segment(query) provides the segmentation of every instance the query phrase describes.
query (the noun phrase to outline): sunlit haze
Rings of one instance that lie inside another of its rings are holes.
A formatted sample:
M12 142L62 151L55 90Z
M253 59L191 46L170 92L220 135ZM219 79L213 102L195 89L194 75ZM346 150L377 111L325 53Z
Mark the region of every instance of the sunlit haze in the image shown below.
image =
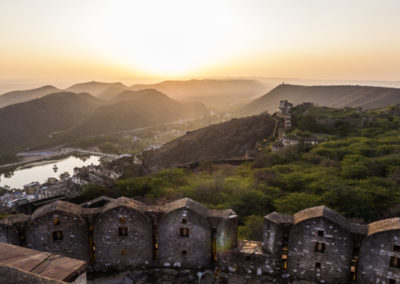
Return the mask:
M1 0L0 5L0 81L5 82L19 79L58 82L93 80L123 80L131 81L140 78L172 78L240 76L286 77L326 79L379 80L398 80L400 76L400 1L344 0L329 1L313 0L246 0L160 1L50 0Z

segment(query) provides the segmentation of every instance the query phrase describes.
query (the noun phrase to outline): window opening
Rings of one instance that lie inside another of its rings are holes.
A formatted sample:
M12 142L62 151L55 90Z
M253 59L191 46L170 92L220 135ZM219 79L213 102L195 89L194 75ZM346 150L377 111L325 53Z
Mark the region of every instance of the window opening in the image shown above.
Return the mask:
M184 227L180 228L180 236L183 237L189 237L189 228L182 228Z
M55 231L52 233L53 237L53 241L59 241L63 240L63 231Z
M317 252L323 253L325 249L325 243L316 242L315 245L314 251Z
M119 227L119 236L128 236L128 228L126 227Z

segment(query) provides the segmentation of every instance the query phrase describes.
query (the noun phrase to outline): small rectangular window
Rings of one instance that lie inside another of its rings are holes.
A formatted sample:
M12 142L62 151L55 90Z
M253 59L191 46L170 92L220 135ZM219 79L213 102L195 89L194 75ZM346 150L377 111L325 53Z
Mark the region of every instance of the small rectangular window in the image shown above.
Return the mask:
M180 236L183 237L189 237L189 228L180 228Z
M286 234L284 234L283 237L283 241L284 243L288 243L289 239L288 235Z
M121 253L121 255L127 255L127 251L126 250L122 250Z
M325 243L316 242L315 245L314 251L317 252L323 253L325 249Z
M59 241L63 240L63 231L55 231L52 233L53 237L53 241Z
M60 219L54 219L54 223L55 227L56 225L60 225Z
M184 250L181 252L182 256L186 256L187 255L187 251L185 250Z
M324 231L322 230L318 230L318 236L322 236L320 237L324 236Z
M120 217L120 222L124 222L123 223L125 222L125 217L123 216Z
M393 245L393 251L398 252L400 251L400 245Z
M187 224L187 219L182 219L181 222L183 224Z
M316 268L320 268L321 267L321 263L317 262L316 261L315 266Z
M392 256L390 260L390 267L399 268L400 268L400 259L396 257Z
M119 236L128 236L128 228L126 227L119 227Z

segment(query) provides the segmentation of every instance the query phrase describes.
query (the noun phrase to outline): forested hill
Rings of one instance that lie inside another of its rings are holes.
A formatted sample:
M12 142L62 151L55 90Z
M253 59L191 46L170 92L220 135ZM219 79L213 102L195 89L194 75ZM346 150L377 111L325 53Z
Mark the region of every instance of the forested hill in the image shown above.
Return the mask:
M98 100L92 96L86 93L79 94L67 92L60 92L62 93L51 94L41 98L8 106L4 108L0 109L0 153L4 153L8 151L20 150L24 147L30 147L40 143L45 143L51 141L51 134L54 132L64 131L71 127L92 113L100 104Z
M157 90L151 89L136 91L124 91L116 97L113 103L101 106L91 115L73 128L70 132L66 134L66 137L81 137L89 135L95 135L110 132L114 132L139 128L186 119L200 118L209 114L209 111L203 104L194 102L179 102L172 99Z
M164 168L174 167L196 162L235 159L243 159L245 155L255 151L257 142L266 138L272 135L275 125L275 120L266 114L231 120L227 122L207 127L188 133L181 137L166 144L162 147L154 151L145 152L143 156L145 166L153 170L158 170Z
M150 199L165 198L172 200L189 197L212 208L231 208L238 214L240 227L239 234L246 239L262 240L260 233L263 223L263 216L273 211L288 214L293 214L303 209L321 205L327 206L350 218L356 218L355 222L372 221L384 218L400 216L399 206L400 202L400 106L392 106L380 109L369 110L349 109L336 109L305 104L294 107L292 111L293 127L282 132L285 136L298 137L318 136L328 141L313 146L301 144L286 147L276 152L271 151L272 139L267 139L263 146L259 144L256 160L239 165L216 163L201 163L197 168L173 168L142 176L128 167L124 177L116 182L115 186L108 188L89 186L84 190L83 199L88 200L101 195L134 197L143 196ZM213 160L224 157L222 153L236 155L244 145L252 145L251 141L268 136L272 128L272 120L266 115L260 115L213 126L202 129L175 141L156 151L162 162L172 165L193 160ZM219 143L212 144L212 139Z
M277 110L280 100L288 100L295 105L306 102L310 102L316 105L336 108L349 107L361 107L365 109L378 108L394 104L400 103L400 89L394 88L363 86L306 86L285 84L281 84L263 96L253 101L239 110L239 113L243 115L256 114L266 111L272 114Z

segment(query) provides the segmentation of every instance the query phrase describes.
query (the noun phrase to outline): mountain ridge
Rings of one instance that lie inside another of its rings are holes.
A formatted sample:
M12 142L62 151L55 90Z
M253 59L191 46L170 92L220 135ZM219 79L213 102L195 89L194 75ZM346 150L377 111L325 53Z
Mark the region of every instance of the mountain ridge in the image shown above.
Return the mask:
M29 101L11 105L0 109L0 133L3 133L0 137L1 152L17 150L23 147L33 146L37 143L50 142L52 133L66 130L81 120L88 115L102 103L99 100L87 93L83 93L59 92Z
M130 89L135 90L153 88L162 92L174 99L189 101L198 101L204 104L208 107L223 110L234 105L245 102L260 95L270 88L267 87L257 80L243 79L228 79L224 80L212 79L193 79L191 80L168 80L153 84L137 84L130 86Z
M32 89L21 90L11 91L0 95L0 108L6 107L6 106L31 100L39 98L47 95L52 93L61 92L62 90L55 87L51 85L45 85L40 87Z
M187 118L196 118L209 114L208 110L203 104L194 102L187 103L175 101L157 90L151 89L146 90L132 91L126 91L121 94L122 98L116 100L112 103L100 106L92 115L78 125L71 131L70 135L74 136L99 134L101 132L110 132L127 130L135 128L146 127L151 125L174 121Z
M400 103L400 88L375 87L371 86L345 85L317 86L309 86L285 84L281 84L269 92L241 108L236 113L240 115L248 115L260 113L264 111L271 113L275 112L280 100L287 100L296 105L306 102L312 103L316 105L336 108L349 107L361 107L366 109L384 107L388 105Z
M166 168L177 167L197 162L203 162L221 160L244 159L247 154L255 153L257 142L267 138L273 133L276 122L277 121L267 114L258 115L240 118L235 118L229 121L212 125L193 131L189 132L185 135L165 144L160 148L155 150L144 152L142 158L145 168L151 171L157 171Z

